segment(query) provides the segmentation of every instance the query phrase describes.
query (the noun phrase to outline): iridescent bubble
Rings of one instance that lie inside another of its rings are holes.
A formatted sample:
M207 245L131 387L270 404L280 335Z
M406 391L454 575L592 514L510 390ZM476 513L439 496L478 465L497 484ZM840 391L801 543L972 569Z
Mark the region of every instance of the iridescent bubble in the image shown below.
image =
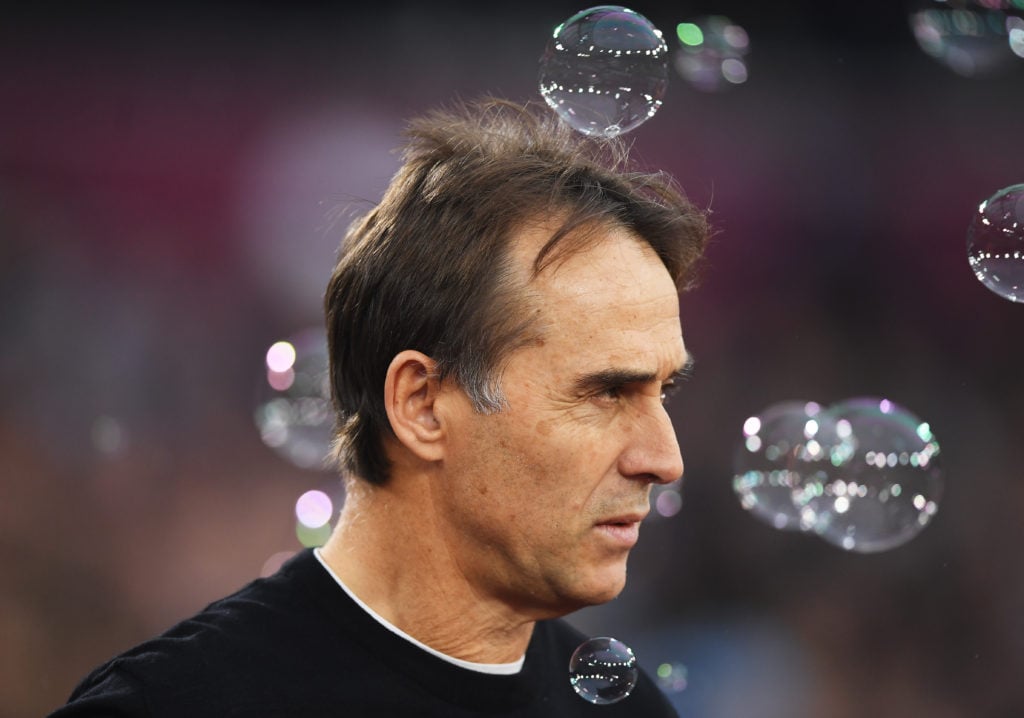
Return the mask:
M670 694L679 693L686 689L688 682L688 670L684 664L673 662L660 663L656 670L656 683L663 692Z
M844 440L845 460L820 465L817 470L805 473L793 495L805 528L812 530L827 541L846 550L864 553L884 551L901 545L918 535L936 514L944 489L939 445L929 425L904 408L885 398L854 398L834 405L825 412L826 419L835 423Z
M302 468L323 468L329 451L333 428L333 415L330 396L326 337L322 329L309 329L274 344L267 350L264 376L259 385L255 421L264 443L290 462Z
M745 30L725 16L713 15L678 24L676 30L679 46L674 57L674 65L678 73L693 87L704 92L718 92L745 82L748 78L747 55L750 49L749 36Z
M604 5L583 10L556 27L540 60L540 93L549 106L569 125L585 135L611 137L630 131L652 117L662 105L668 82L667 47L661 32L642 15L622 6Z
M742 507L764 522L779 530L798 530L802 528L800 510L793 502L793 490L800 485L804 473L812 470L818 462L830 460L838 442L835 425L824 417L822 407L816 402L791 400L775 403L756 415L748 417L743 424L743 437L734 454L733 488Z
M609 637L595 637L587 640L576 649L569 662L570 683L578 695L590 703L601 705L616 703L629 696L636 685L639 673L637 660L631 648L619 640Z
M969 226L967 237L967 251L969 264L978 280L989 289L1004 298L1014 302L1024 302L1024 184L1018 184L1000 190L980 204Z
M1006 68L1018 58L1012 44L1020 39L1020 33L1013 33L1019 19L1007 13L1011 3L986 0L919 0L908 17L917 45L928 55L958 74L967 77L987 75Z

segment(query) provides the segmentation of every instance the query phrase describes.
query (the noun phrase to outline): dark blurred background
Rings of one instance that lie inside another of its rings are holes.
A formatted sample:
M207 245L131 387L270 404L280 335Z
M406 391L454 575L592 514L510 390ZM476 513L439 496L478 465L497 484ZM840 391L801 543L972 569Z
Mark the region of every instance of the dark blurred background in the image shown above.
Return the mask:
M685 716L706 718L1007 717L1024 715L1024 360L1024 309L986 289L967 267L965 231L980 201L1024 180L1024 58L988 65L949 63L924 51L911 28L909 3L724 2L631 4L672 38L676 23L711 14L726 15L750 35L747 81L708 92L673 74L662 109L629 135L640 161L672 172L718 228L699 287L681 301L685 337L697 360L696 373L671 406L687 466L681 511L671 518L652 515L630 565L630 585L618 600L571 617L582 629L630 643L649 670L672 666L665 688ZM296 533L295 499L313 488L338 495L337 476L290 462L265 444L254 420L270 344L321 322L320 300L344 224L339 208L375 202L396 166L395 148L404 118L453 99L491 93L519 100L538 99L538 60L555 25L589 5L560 2L474 3L377 1L344 9L340 3L33 4L0 17L0 593L0 717L39 716L58 706L88 669L261 574L303 545ZM732 488L733 458L745 417L790 398L829 404L853 396L886 396L928 421L941 444L946 487L937 516L917 537L887 552L846 552L807 534L778 531L742 509Z

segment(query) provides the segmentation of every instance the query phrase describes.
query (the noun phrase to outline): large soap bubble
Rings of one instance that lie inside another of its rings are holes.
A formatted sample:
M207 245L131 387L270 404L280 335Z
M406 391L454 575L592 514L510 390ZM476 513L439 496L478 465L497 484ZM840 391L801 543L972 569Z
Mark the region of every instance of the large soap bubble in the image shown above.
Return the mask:
M582 10L557 27L547 45L540 62L540 93L549 106L569 125L586 135L611 137L630 131L652 117L661 106L668 84L667 45L660 31L643 16L623 6L604 5Z
M805 472L793 495L805 528L812 530L828 542L847 550L865 553L884 551L901 545L913 538L930 522L936 513L944 490L943 472L940 463L940 447L928 424L887 398L853 398L832 406L824 415L825 421L834 422L842 444L835 448L836 455L844 460L821 463L814 471Z
M980 204L969 226L967 237L967 251L969 264L978 280L989 289L1005 299L1016 302L1024 302L1024 184L1018 184L1000 190Z
M734 453L733 487L742 507L759 519L780 530L801 530L801 510L793 502L793 491L801 484L804 474L811 471L818 462L828 457L835 443L835 428L817 402L789 400L775 403L757 414L747 418L743 426L743 440Z

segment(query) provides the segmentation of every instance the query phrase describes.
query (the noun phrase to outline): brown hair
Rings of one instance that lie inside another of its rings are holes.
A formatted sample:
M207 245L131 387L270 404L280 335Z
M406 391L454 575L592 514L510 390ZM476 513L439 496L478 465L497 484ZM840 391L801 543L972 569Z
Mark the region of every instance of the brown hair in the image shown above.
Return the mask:
M456 380L480 412L495 412L502 408L500 365L514 350L537 337L521 282L512 281L509 246L517 231L528 221L546 218L565 219L536 257L534 273L601 236L585 229L614 225L628 228L657 252L681 291L690 286L709 234L705 213L694 206L664 172L643 172L631 166L622 140L584 137L559 121L546 107L488 97L435 110L408 123L402 164L378 205L349 227L325 295L331 388L336 415L334 458L344 470L376 484L388 478L389 463L381 441L382 432L391 431L383 401L384 378L391 359L402 350L415 349L435 359L440 377Z

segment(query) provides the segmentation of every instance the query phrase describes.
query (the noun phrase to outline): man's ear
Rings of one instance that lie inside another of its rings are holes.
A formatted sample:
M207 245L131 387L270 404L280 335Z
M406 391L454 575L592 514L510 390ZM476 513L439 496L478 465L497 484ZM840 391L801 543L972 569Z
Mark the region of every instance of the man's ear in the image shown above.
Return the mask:
M442 386L436 371L436 362L421 352L406 349L394 357L387 371L384 388L385 408L393 431L398 440L415 455L425 461L437 461L443 457L443 431L441 423L435 413L435 402Z

